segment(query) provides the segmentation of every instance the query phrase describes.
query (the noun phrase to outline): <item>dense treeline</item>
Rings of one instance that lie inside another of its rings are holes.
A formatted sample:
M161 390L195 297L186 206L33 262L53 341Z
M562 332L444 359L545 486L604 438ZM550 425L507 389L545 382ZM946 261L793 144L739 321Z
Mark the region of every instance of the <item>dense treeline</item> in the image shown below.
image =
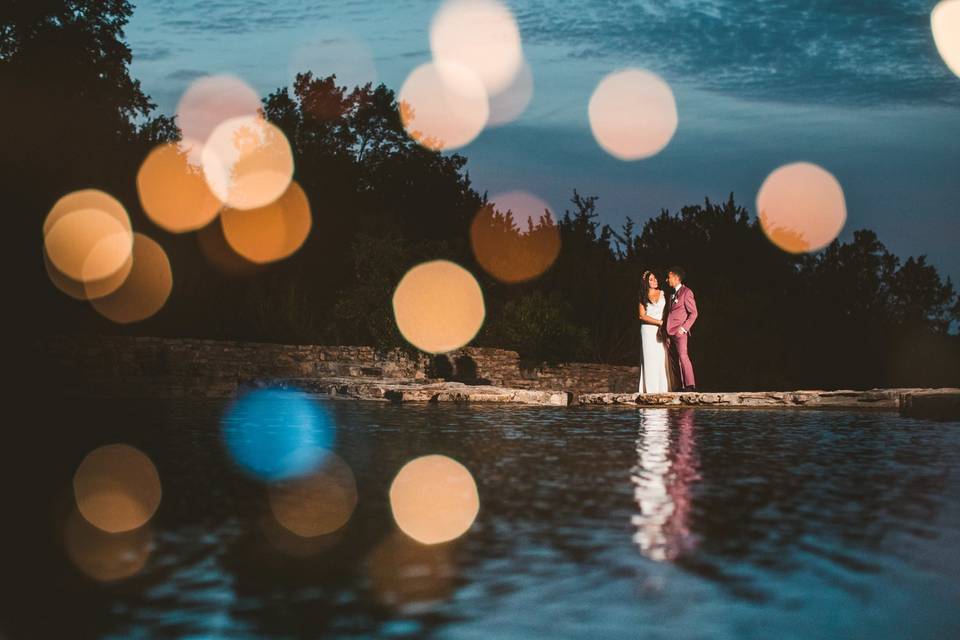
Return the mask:
M527 238L509 211L500 211L471 185L465 157L426 150L404 134L394 92L386 87L339 88L335 78L302 73L291 87L277 89L263 100L265 114L287 134L295 152L296 176L311 201L315 225L306 243L295 256L269 267L253 267L230 256L216 223L196 234L171 235L154 226L139 209L135 187L136 169L152 145L178 137L174 120L152 115L153 105L127 71L131 56L121 31L132 10L128 2L53 1L8 3L0 24L0 86L5 87L4 116L8 152L3 154L11 245L25 304L11 307L22 328L42 332L116 332L274 341L406 346L393 321L390 302L393 288L408 268L426 259L449 258L476 273L487 300L487 320L474 344L517 349L529 361L587 360L633 364L640 353L636 311L640 273L650 267L662 275L675 262L685 267L702 311L690 345L702 387L720 389L955 385L960 379L960 340L948 330L960 317L960 303L951 283L921 257L902 260L891 254L871 230L856 231L850 242L836 242L817 254L796 257L768 243L756 220L731 197L724 203L705 202L615 229L598 223L598 198L573 192L568 210L543 214L533 232L557 225L562 247L556 263L541 277L519 284L503 284L486 275L473 257L469 235L471 221L483 206L492 211L503 240L520 244ZM48 284L41 261L39 228L46 213L59 195L82 187L101 187L125 203L137 229L158 240L167 250L174 268L174 295L153 319L128 328L112 325L84 305L68 299Z

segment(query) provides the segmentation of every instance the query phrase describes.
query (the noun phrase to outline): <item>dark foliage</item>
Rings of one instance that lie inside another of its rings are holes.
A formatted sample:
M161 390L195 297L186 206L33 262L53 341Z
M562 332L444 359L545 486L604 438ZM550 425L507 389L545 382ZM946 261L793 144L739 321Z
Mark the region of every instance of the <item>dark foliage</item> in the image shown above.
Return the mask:
M16 284L22 287L21 304L11 305L7 320L22 331L75 329L85 331L102 330L96 318L54 290L45 276L41 251L41 222L55 201L68 192L83 188L99 188L114 195L129 207L137 229L147 229L146 221L136 213L135 170L153 144L177 134L169 118L148 119L153 105L128 70L132 52L122 38L124 26L132 12L132 5L124 0L11 0L0 7L0 85L4 94L0 106L4 153L0 154L0 190L5 196L11 262L17 265Z

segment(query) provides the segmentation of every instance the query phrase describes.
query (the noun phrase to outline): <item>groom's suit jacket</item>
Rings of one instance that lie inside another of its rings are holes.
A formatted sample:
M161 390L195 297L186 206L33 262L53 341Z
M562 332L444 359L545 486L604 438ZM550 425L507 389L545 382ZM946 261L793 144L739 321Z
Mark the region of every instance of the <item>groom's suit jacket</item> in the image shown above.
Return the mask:
M666 330L668 335L675 336L682 325L688 333L698 316L698 313L694 294L688 286L682 285L672 300L666 323Z

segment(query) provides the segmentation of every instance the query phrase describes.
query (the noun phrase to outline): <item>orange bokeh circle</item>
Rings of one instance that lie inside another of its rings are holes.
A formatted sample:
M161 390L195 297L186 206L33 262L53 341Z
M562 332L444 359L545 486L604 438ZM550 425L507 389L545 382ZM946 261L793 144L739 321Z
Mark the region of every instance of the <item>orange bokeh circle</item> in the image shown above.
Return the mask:
M442 259L418 265L409 270L400 281L393 295L393 311L398 328L405 339L418 348L428 353L445 353L461 347L471 341L480 329L485 318L485 309L482 291L474 276L457 264Z
M120 287L108 295L92 299L91 304L100 314L117 323L129 323L141 321L154 315L164 306L172 290L173 279L170 263L165 251L157 242L142 234L134 233L133 263L129 274Z
M193 160L192 155L198 155L194 143L164 143L153 149L141 165L136 181L138 192L143 209L153 222L167 231L178 233L200 229L209 223L217 214L222 204L212 192L206 182L199 158Z
M389 494L392 513L399 528L410 537L424 544L435 544L452 540L466 532L474 522L479 510L479 497L475 481L469 471L460 463L444 455L428 455L413 460L405 465L397 474L390 488Z
M540 199L522 191L513 191L494 197L490 205L483 207L475 216L471 226L471 245L477 261L489 274L505 283L519 283L538 277L552 266L559 254L561 243L559 228L548 213L548 206ZM509 211L513 224L508 226L505 216Z
M758 191L757 200L757 212L763 231L772 242L785 251L792 253L809 252L819 250L834 240L843 228L847 217L845 200L842 187L835 177L820 166L807 162L796 162L779 167L767 177Z
M151 519L159 505L161 497L161 487L158 473L150 458L136 448L123 444L113 444L97 448L86 456L74 473L73 486L77 509L89 523L102 530L111 533L125 532L141 527Z
M293 181L280 198L265 206L248 210L225 208L220 215L223 233L229 245L236 253L252 262L260 264L281 260L295 253L306 241L312 227L312 217L309 202L305 193L298 183Z

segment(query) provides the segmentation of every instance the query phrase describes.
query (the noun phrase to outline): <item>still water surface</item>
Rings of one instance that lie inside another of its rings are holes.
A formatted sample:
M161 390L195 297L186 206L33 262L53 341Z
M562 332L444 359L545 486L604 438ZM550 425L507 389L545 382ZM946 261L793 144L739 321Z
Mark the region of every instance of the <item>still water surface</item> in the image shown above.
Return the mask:
M50 411L68 424L43 424L38 429L51 448L30 466L51 488L31 493L45 519L20 542L18 567L27 572L20 595L6 600L4 616L12 637L29 637L202 638L432 637L437 638L960 638L960 424L915 421L884 413L683 409L523 408L503 406L406 406L345 402L322 403L335 430L333 449L354 470L359 498L353 517L339 533L314 540L298 538L271 521L264 484L232 461L220 426L229 404L209 401L96 401ZM142 569L120 581L98 582L75 568L63 548L64 523L69 517L71 474L87 452L111 441L135 445L154 460L164 489L160 508L146 530L125 535L121 551L142 562ZM407 461L426 454L446 454L466 466L477 483L481 507L471 530L453 542L428 547L414 542L395 529L387 497L392 478Z

